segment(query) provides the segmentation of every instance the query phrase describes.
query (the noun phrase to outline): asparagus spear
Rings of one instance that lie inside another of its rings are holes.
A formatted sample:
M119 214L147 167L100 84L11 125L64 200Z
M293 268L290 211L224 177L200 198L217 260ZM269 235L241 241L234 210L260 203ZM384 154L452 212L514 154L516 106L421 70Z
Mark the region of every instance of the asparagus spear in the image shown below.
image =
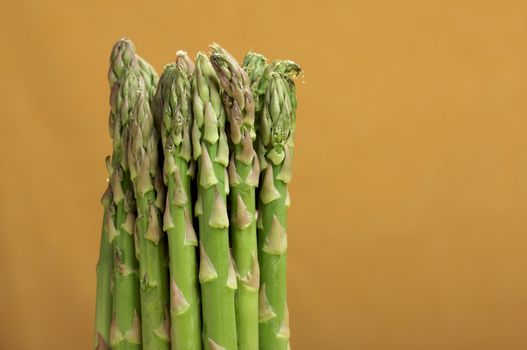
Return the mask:
M295 116L294 108L296 104L292 100L292 79L288 76L289 72L285 71L269 69L261 78L259 88L265 83L265 96L259 118L259 133L260 143L264 152L261 156L266 160L262 174L262 184L259 194L259 211L261 215L258 234L259 257L261 270L261 283L259 300L260 342L260 350L284 350L288 348L289 338L289 319L286 296L287 218L286 208L289 204L289 198L287 186L291 179L291 173Z
M253 91L253 95L255 103L256 117L257 121L255 126L258 136L255 142L258 156L261 166L261 170L268 168L267 155L267 149L260 136L261 123L266 91L271 76L271 72L274 72L276 67L281 61L276 61L271 65L267 65L267 60L263 55L253 52L249 52L244 59L243 65L244 69L248 74L251 80L251 86ZM265 283L260 288L260 302L259 319L261 321L267 318L269 300L268 302L265 291L266 287ZM260 261L262 260L261 245L262 229L263 205L259 202L257 213L258 221L257 225L258 229L258 233ZM263 348L262 344L267 341L260 336L260 347ZM287 341L287 349L289 350L289 341ZM258 189L259 196L261 189ZM265 276L261 276L262 281Z
M230 350L237 349L237 345L234 294L237 287L236 273L230 252L228 227L229 223L226 206L226 197L228 190L228 179L226 175L228 162L228 144L224 128L225 114L219 95L220 86L218 78L207 56L200 52L196 59L196 65L192 81L193 107L194 117L192 130L193 156L198 162L198 197L196 211L199 216L200 257L199 280L201 284L204 348L210 350Z
M212 48L211 62L219 78L223 93L223 100L230 127L229 137L231 152L229 171L231 214L231 236L234 259L238 274L239 285L235 298L238 345L239 350L258 350L258 306L259 272L257 248L255 201L255 188L258 184L259 174L259 164L253 146L253 141L256 136L254 129L254 103L250 87L250 81L249 77L232 56L218 45L214 44Z
M191 168L192 156L191 151L190 130L192 121L191 110L191 95L189 77L193 69L192 63L186 54L179 52L178 57L178 63L171 63L166 66L161 76L156 95L158 117L161 122L162 140L164 151L164 165L163 169L164 179L167 189L163 228L167 232L169 255L171 302L170 314L171 318L171 346L173 350L202 350L201 333L201 320L197 272L197 258L196 254L197 238L192 223Z
M130 175L133 185L138 214L135 227L137 236L140 263L142 327L143 349L148 350L169 349L169 331L166 302L168 298L168 290L166 272L166 258L164 237L160 223L160 214L164 207L164 187L162 183L162 177L158 164L158 135L154 127L154 123L150 108L148 96L144 79L138 74L134 72L137 77L137 98L130 116L130 138L127 152Z
M113 192L113 204L115 208L114 222L115 230L108 231L109 241L113 243L113 260L115 288L113 306L113 317L110 332L110 344L113 349L141 349L139 283L137 272L137 261L134 250L133 230L135 219L135 206L125 152L129 129L129 114L137 96L137 78L131 72L139 69L137 57L133 45L130 41L124 39L117 42L112 51L109 75L109 80L111 87L111 96L110 131L113 141L113 152L109 166L111 187Z
M96 313L95 320L95 333L94 346L96 350L109 350L109 332L112 315L112 293L111 289L112 273L112 246L108 238L108 234L115 231L115 227L113 226L115 214L115 209L112 202L112 194L111 185L109 184L102 198L101 202L104 208L103 224L100 245L99 259L97 265Z

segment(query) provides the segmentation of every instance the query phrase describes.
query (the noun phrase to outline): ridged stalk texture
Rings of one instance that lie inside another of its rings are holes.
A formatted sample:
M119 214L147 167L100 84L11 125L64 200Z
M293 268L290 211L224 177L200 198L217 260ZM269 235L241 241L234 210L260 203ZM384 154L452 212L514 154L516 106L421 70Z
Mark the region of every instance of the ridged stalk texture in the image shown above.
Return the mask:
M243 350L258 350L258 295L260 274L258 260L256 226L255 189L257 187L260 173L258 158L253 147L253 142L256 136L254 128L255 108L251 89L250 78L231 55L215 43L212 48L211 62L218 76L222 89L224 105L228 119L228 133L230 152L230 159L228 169L230 189L230 236L235 265L237 269L238 287L235 297L238 349Z
M129 134L130 115L131 109L137 98L137 91L138 79L133 71L139 71L139 65L133 44L129 41L124 39L117 42L113 48L110 60L109 81L111 88L110 103L111 107L110 118L110 132L113 142L113 149L111 160L108 165L110 175L109 179L113 194L112 198L115 209L115 215L108 217L108 239L113 245L114 292L113 307L113 317L110 330L110 344L113 349L141 349L140 315L139 282L137 271L138 264L134 249L133 229L136 215L135 204L126 156L127 141Z
M259 341L261 350L286 350L289 346L289 317L287 305L286 271L287 249L287 208L290 203L288 188L292 173L293 143L295 116L294 108L296 104L292 100L291 84L294 84L288 72L270 69L270 64L260 79L259 86L260 91L266 91L261 100L261 109L258 114L260 154L262 165L262 175L259 196L259 202L258 243L261 274L259 298Z
M227 171L229 156L227 137L224 128L226 116L220 97L220 85L219 80L208 58L202 53L198 53L196 60L196 65L192 80L193 109L194 117L192 131L193 156L198 165L198 194L195 211L199 218L200 259L199 280L201 285L204 350L230 350L237 349L237 342L234 297L238 285L233 260L230 253L227 208L226 197L229 190Z
M192 222L193 218L191 186L192 174L194 166L192 156L191 135L192 120L191 101L191 91L189 77L193 70L193 66L187 55L180 51L177 63L168 64L161 75L156 95L158 119L161 120L161 132L164 154L163 178L167 188L167 192L163 224L163 229L167 232L168 242L170 277L170 292L171 346L172 350L202 350L201 331L201 313L199 297L199 289L197 269L197 251L198 241Z
M102 198L101 202L104 208L102 231L101 235L99 257L96 269L97 277L96 302L95 323L95 331L94 348L97 350L109 350L109 332L112 315L112 292L111 288L112 280L112 246L108 238L108 225L114 220L115 208L113 207L111 185L109 184Z
M149 103L148 84L140 74L135 73L139 84L135 87L138 95L130 116L130 136L127 153L130 175L133 185L138 213L136 223L136 251L139 257L140 294L142 317L142 330L143 350L154 350L169 349L170 343L169 333L167 264L165 240L161 225L161 214L164 210L165 198L165 191L161 173L158 162L158 151L159 137L156 130Z

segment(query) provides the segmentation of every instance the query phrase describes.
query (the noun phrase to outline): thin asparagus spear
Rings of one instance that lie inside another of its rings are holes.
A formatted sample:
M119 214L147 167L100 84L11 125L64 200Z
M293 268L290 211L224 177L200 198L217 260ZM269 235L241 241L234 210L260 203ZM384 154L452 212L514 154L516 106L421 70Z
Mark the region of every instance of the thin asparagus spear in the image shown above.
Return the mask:
M110 181L113 193L113 204L116 210L114 221L115 229L109 237L109 241L113 243L113 260L115 289L113 304L113 317L110 332L110 344L113 349L141 349L140 315L139 282L137 274L137 268L138 264L134 250L133 230L136 214L125 151L129 129L129 114L137 96L137 80L130 72L138 69L138 62L133 45L130 41L124 39L117 42L112 51L109 75L109 80L111 87L111 96L110 131L113 141L113 151L110 164Z
M287 208L289 201L287 186L291 179L291 171L293 151L294 111L295 104L292 100L291 79L286 71L270 70L261 78L259 88L265 83L265 96L259 118L259 141L265 154L260 155L266 160L265 167L262 171L262 183L259 195L259 212L261 216L258 234L259 257L261 270L261 282L259 303L260 339L260 350L284 350L288 348L289 338L289 319L286 294L287 220Z
M192 222L192 213L191 178L190 174L192 158L191 150L190 129L192 124L191 105L191 95L189 77L192 72L193 65L183 64L187 60L192 63L186 54L179 52L178 57L178 63L171 63L166 66L161 76L156 95L156 100L159 104L156 108L157 113L162 113L158 118L161 122L162 140L164 151L164 179L167 189L163 228L167 232L168 240L170 276L171 304L170 312L171 320L171 350L202 350L201 333L201 313L199 301L196 248L198 243Z
M108 233L116 231L113 225L115 213L115 209L112 202L112 194L111 185L109 184L102 198L101 202L104 208L103 224L100 245L99 259L96 267L97 277L96 302L95 329L94 349L99 350L109 350L109 333L112 314L112 293L111 289L112 273L112 246L108 238Z
M149 104L149 97L147 93L144 79L135 71L137 78L137 98L130 116L130 136L127 153L131 179L133 184L138 213L135 227L137 236L140 261L142 328L143 349L152 350L169 349L169 332L167 304L168 294L165 243L163 233L160 222L161 218L160 213L164 210L165 192L158 164L158 138Z
M205 350L233 350L237 348L234 296L237 285L236 274L229 247L229 221L226 206L226 197L228 190L228 179L226 175L228 162L228 145L224 128L225 116L219 93L220 87L218 78L207 56L200 52L196 59L196 65L192 81L193 107L194 116L192 132L193 154L198 163L198 203L195 208L199 216L200 257L199 280L201 284L204 346Z
M247 74L230 54L216 44L212 44L211 62L219 78L223 93L224 106L227 113L230 128L229 137L231 152L229 171L231 214L231 237L234 260L238 274L239 286L235 296L236 315L238 346L239 350L258 350L258 308L259 272L257 246L255 200L255 188L258 184L260 170L257 156L253 146L253 141L256 136L254 129L254 103L250 87L250 80Z

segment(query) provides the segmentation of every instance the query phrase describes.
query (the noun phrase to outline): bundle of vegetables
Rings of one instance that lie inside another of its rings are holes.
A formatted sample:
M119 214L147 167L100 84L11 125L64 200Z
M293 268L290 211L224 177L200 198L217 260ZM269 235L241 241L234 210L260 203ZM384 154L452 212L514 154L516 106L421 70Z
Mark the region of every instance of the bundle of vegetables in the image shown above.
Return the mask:
M110 135L113 141L112 155L107 158L108 186L102 200L104 211L97 275L95 338L95 349L252 350L289 350L289 319L286 296L287 209L290 203L288 185L291 179L296 111L296 96L294 80L301 72L300 67L291 61L278 61L268 64L264 56L248 52L241 67L232 55L216 44L211 45L211 57L199 52L194 63L186 53L178 51L175 62L166 65L159 80L153 68L137 54L132 42L122 38L113 47L110 62Z

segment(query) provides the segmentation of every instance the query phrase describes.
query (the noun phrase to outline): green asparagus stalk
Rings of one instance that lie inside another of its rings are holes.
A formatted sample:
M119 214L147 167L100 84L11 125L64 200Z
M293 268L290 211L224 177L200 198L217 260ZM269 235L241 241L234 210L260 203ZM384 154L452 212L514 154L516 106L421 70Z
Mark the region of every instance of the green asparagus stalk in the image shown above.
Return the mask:
M190 134L192 122L191 105L191 93L189 77L193 69L193 64L185 53L178 52L178 63L171 63L166 66L161 76L156 95L156 100L159 104L155 110L160 114L164 159L163 175L167 190L163 227L168 236L171 301L170 313L171 323L171 350L202 350L201 331L201 313L199 301L196 248L198 244L192 221L191 171L192 167L191 141Z
M261 124L266 92L272 73L276 71L276 67L283 61L275 61L269 66L265 57L257 53L249 52L244 59L243 67L251 78L251 83L256 108L256 128L258 136L255 142L258 156L262 170L267 169L269 166L267 159L267 148L260 135L262 126ZM278 261L282 264L277 266L275 270L269 270L267 262L262 272L261 279L262 283L260 291L260 305L259 316L261 324L260 329L260 349L269 349L273 348L272 341L277 340L275 335L280 331L270 323L272 318L276 318L276 312L271 307L268 297L267 289L272 288L279 291L282 289L286 291L284 281L278 281L275 284L276 272L282 272L285 276L285 255ZM269 212L273 209L264 209L261 199L258 205L258 225L259 255L260 261L264 260L268 261L271 259L264 257L262 251L264 235L263 231L263 216L269 216ZM284 213L283 206L284 208L285 202L283 194L281 197L283 201L282 206L277 203L279 211ZM267 188L261 189L257 190L260 198L260 192L267 193ZM281 343L279 348L283 349L285 338ZM289 341L287 340L287 349L289 349ZM285 198L289 198L286 194Z
M260 276L258 262L256 224L255 191L258 181L260 172L258 158L253 147L253 141L256 136L254 128L254 103L250 87L250 81L249 77L232 56L218 45L214 44L212 48L211 62L219 78L224 96L223 100L230 128L228 133L231 150L231 155L229 165L229 172L231 215L231 237L234 260L237 269L239 285L235 297L238 349L243 350L258 350L258 300L259 280Z
M289 76L289 72L277 70L270 70L260 78L260 87L265 83L265 93L261 113L259 113L259 141L264 152L261 156L265 161L262 171L262 183L259 195L259 208L260 218L258 235L259 258L261 270L261 282L259 299L260 345L260 350L286 350L289 345L289 318L286 295L287 223L287 208L289 204L289 196L287 186L291 179L295 114L291 88L292 80Z
M224 127L226 117L219 93L220 87L218 78L207 56L200 52L196 59L196 65L192 81L193 107L194 117L192 131L193 155L198 163L198 197L196 207L196 214L199 218L200 257L199 280L201 284L204 350L230 350L237 349L237 343L234 296L237 285L236 273L229 246L229 220L226 207L226 196L229 191L227 169L229 160L227 139Z
M108 238L108 231L112 232L116 229L113 226L115 211L113 204L111 185L109 184L102 198L101 202L104 208L103 224L100 245L99 258L96 269L97 275L96 304L94 349L99 350L109 350L109 332L112 315L112 293L111 289L112 273L112 246Z
M131 72L139 69L134 47L129 40L121 40L116 43L112 52L109 77L111 88L111 96L110 131L113 141L113 152L109 166L111 187L113 192L113 204L115 208L115 216L113 220L114 229L108 231L109 240L113 245L113 261L115 289L113 304L113 317L110 330L110 344L113 349L141 349L140 315L139 282L137 274L138 263L134 251L133 229L135 221L136 211L125 152L129 130L129 114L137 96L137 79Z
M158 162L158 135L154 126L154 121L150 108L147 84L140 74L135 73L137 77L138 85L136 86L137 98L130 116L130 138L127 152L130 175L133 185L138 214L136 222L136 232L140 266L140 290L142 317L142 329L143 349L149 350L169 349L168 312L166 302L168 298L168 292L166 264L165 239L162 231L160 213L164 210L165 194Z

